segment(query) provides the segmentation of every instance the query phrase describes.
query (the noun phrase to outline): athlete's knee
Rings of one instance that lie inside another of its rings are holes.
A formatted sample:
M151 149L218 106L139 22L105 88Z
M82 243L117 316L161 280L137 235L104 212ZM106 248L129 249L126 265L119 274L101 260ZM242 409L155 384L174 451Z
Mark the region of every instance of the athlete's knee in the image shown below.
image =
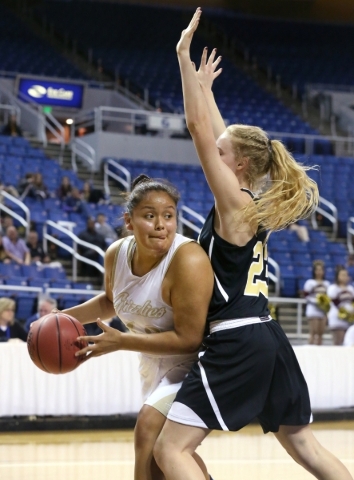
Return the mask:
M153 450L153 456L157 464L162 471L164 471L166 463L170 457L171 453L172 455L172 450L173 449L169 448L169 443L165 437L162 431L158 437L154 445Z
M157 418L149 412L143 410L139 412L136 424L134 434L135 449L145 449L149 445L151 445L151 448L160 432L163 424L160 418Z

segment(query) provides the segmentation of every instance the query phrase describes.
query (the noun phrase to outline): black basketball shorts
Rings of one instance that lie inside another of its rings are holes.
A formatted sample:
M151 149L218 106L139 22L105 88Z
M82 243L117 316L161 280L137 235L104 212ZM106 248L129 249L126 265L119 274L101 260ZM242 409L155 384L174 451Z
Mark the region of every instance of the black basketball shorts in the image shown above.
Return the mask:
M170 420L180 423L210 429L237 431L257 417L264 432L277 432L280 425L305 425L311 422L311 409L307 385L294 352L283 330L274 320L261 323L257 323L236 328L218 331L204 339L205 350L199 354L199 360L194 364L177 395L168 416Z

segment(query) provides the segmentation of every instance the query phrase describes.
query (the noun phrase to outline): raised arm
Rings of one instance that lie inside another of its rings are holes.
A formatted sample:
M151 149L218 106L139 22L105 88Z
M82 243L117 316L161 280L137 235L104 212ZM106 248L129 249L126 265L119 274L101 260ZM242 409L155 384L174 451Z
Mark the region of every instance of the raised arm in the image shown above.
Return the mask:
M197 77L206 101L209 111L215 139L216 141L222 133L226 130L226 126L218 107L212 90L213 81L222 73L222 68L216 69L221 61L222 57L220 56L215 59L216 54L216 50L214 47L208 59L208 49L205 47L202 54L200 66L197 72Z
M198 26L202 9L198 8L195 13L187 29L182 32L181 38L177 45L177 53L181 74L186 122L194 143L207 180L216 200L217 210L228 226L235 213L243 208L250 200L249 195L241 191L238 180L232 168L238 168L237 162L231 167L222 161L221 155L226 155L224 151L216 145L211 117L206 97L198 80L197 73L190 59L190 46L194 33ZM221 121L219 117L217 131L221 130Z

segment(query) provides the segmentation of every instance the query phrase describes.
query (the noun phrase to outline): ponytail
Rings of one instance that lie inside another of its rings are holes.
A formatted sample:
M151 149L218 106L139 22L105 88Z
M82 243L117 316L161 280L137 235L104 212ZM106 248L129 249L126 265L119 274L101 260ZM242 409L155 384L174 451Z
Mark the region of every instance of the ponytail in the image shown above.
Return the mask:
M270 158L267 184L270 185L258 198L256 204L256 209L251 206L245 208L245 221L257 225L263 230L277 231L285 228L292 223L309 216L316 208L318 204L319 198L318 188L316 182L309 178L305 171L314 168L304 166L296 162L294 158L281 142L277 140L273 140L269 142Z

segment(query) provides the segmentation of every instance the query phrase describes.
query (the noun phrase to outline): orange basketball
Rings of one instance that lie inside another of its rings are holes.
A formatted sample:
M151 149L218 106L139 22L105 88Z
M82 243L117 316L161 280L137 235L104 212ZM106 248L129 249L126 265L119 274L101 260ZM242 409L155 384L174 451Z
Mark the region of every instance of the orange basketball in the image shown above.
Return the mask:
M68 373L78 367L82 363L83 357L75 357L76 352L87 346L87 342L77 342L77 336L86 336L86 331L81 323L73 317L60 312L58 313L52 313L44 316L32 324L27 339L27 344L29 355L36 366L47 373L58 374Z

